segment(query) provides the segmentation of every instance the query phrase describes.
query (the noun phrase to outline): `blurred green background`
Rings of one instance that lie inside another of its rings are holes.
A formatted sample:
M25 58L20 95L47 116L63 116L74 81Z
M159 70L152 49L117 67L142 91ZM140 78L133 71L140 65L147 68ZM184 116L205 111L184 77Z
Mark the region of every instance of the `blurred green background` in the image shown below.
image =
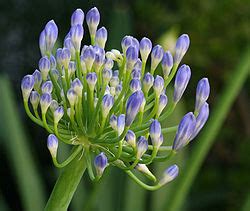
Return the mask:
M0 186L0 210L41 210L49 196L59 172L53 167L49 152L46 147L46 132L41 128L28 119L23 108L20 87L20 82L23 76L34 71L40 58L38 40L41 30L49 19L54 19L59 28L59 42L69 30L71 12L80 7L85 12L95 5L101 13L101 24L107 28L109 35L107 49L116 48L121 50L120 43L122 37L128 34L140 39L144 36L150 37L154 44L159 42L166 49L172 49L178 36L183 33L189 34L191 41L191 46L183 62L189 64L192 70L192 78L182 103L168 122L178 123L182 115L193 108L196 85L200 77L208 77L211 85L211 95L209 99L211 113L215 107L217 111L223 102L221 96L226 84L235 77L240 65L244 61L244 67L248 68L248 73L244 75L233 103L226 115L225 121L218 125L218 131L211 139L214 143L208 153L182 205L180 210L250 210L250 82L249 78L250 58L243 56L250 44L250 0L210 0L198 1L192 0L186 1L182 0L170 1L163 0L111 1L93 1L61 0L46 1L2 0L0 4L0 112L0 161L1 165ZM124 173L116 169L109 168L100 184L92 185L86 175L80 184L69 210L93 210L122 211L133 210L137 211L170 210L168 206L178 190L178 179L168 186L154 193L146 192L129 180ZM193 149L198 142L207 141L199 135L194 142L176 157L181 165L181 171L189 171L184 166L188 162ZM166 165L152 166L158 171ZM61 154L67 153L67 148L62 146ZM83 42L89 42L87 35ZM206 133L207 125L202 132ZM230 83L232 90L234 85ZM183 178L186 172L182 172ZM212 125L213 121L207 122Z

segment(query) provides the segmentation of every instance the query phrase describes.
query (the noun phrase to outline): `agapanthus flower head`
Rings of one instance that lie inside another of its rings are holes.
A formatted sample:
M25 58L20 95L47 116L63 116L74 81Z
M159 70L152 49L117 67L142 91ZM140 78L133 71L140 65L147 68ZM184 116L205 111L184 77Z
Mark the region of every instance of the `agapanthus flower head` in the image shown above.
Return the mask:
M176 105L180 101L190 79L191 71L189 65L178 67L181 60L188 49L190 41L188 35L181 35L177 41L174 56L160 45L155 45L152 49L152 42L149 38L143 37L140 42L133 36L127 35L122 39L121 44L122 52L112 47L110 51L105 50L105 45L108 38L108 33L105 27L98 28L100 17L98 9L94 7L88 11L85 18L82 9L76 9L71 16L70 29L63 41L63 45L53 50L58 34L58 28L54 21L49 21L41 33L39 39L39 44L41 55L37 68L32 75L25 75L21 83L21 88L26 112L33 121L44 128L49 132L48 146L56 166L63 167L72 161L74 156L84 156L87 161L88 172L91 180L99 180L107 166L115 166L123 170L140 185L149 190L154 190L174 179L178 174L178 167L174 165L168 168L164 173L162 179L158 180L150 170L148 165L156 161L165 161L178 152L193 139L196 137L208 119L209 109L207 102L210 90L208 79L204 78L198 83L196 94L196 101L194 113L190 112L183 117L178 125L169 128L164 125L164 121L174 110ZM59 140L74 147L72 153L66 161L59 165L56 157ZM153 185L142 185L134 170L156 183ZM85 22L86 21L89 28L91 43L86 43L83 39ZM169 141L164 143L165 134L173 131L177 133L173 142ZM175 82L173 94L169 88L171 81L175 76ZM166 90L170 91L169 95L174 97L168 102ZM91 163L93 163L96 171L93 171ZM171 142L170 146L165 145ZM159 75L155 74L156 70Z

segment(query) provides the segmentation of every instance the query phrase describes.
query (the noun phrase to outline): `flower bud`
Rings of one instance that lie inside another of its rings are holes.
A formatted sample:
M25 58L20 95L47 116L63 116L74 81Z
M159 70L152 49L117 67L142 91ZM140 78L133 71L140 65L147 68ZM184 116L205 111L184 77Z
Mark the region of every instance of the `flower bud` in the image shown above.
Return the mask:
M102 176L103 173L108 164L108 160L106 156L102 151L100 154L96 156L94 160L94 164L96 171L96 173L98 177Z
M137 91L141 90L141 83L139 79L132 79L130 82L130 89L133 93Z
M137 164L135 168L137 170L142 173L147 177L150 179L154 180L155 182L156 180L156 179L154 175L153 175L145 164Z
M46 81L50 68L50 63L49 59L45 56L43 57L39 60L39 68L41 72L43 82L44 81Z
M108 57L105 61L104 68L108 69L112 69L114 65L114 63L112 59L108 59Z
M173 165L171 166L165 170L162 178L159 183L159 184L164 185L167 183L168 183L173 180L178 176L179 170L179 169L177 165Z
M119 96L122 90L122 85L120 84L118 84L115 89L116 93L116 96Z
M150 138L151 136L152 145L156 147L157 148L159 148L162 143L162 139L160 138L161 134L161 125L159 121L155 119L156 120L153 120L150 126L149 130Z
M113 114L112 114L110 118L110 121L109 122L112 128L116 131L117 131L117 116Z
M78 78L75 78L71 84L71 88L73 88L73 89L77 95L77 96L81 97L82 95L83 86L81 82Z
M108 84L112 76L112 70L108 69L103 69L102 74L103 83L106 84Z
M87 12L86 16L86 20L89 30L91 36L95 36L97 28L99 24L100 20L100 14L97 8L95 7L93 8Z
M107 31L105 27L101 27L101 28L97 30L95 40L95 44L104 49L105 47L105 46L107 39L108 35Z
M58 35L58 30L57 26L54 21L55 20L53 20L49 21L46 25L44 30L45 34L46 48L46 50L49 52L51 52L57 39Z
M51 94L53 89L53 85L51 81L47 81L43 83L41 87L42 93L50 93Z
M125 137L126 142L133 148L136 148L136 137L135 133L131 130L128 130L128 131Z
M39 46L42 57L43 56L47 55L46 54L46 43L45 30L44 30L40 33L39 40Z
M95 52L95 58L93 66L94 64L94 67L93 67L96 73L100 73L99 72L103 65L105 61L105 54L104 50L98 47L100 50L97 51L99 52ZM94 47L97 48L97 46Z
M161 114L163 110L166 106L168 102L168 100L167 96L163 93L162 95L161 93L159 100L159 104L157 112L157 116L161 116L159 115Z
M184 64L178 69L175 80L174 89L174 103L177 103L181 98L186 88L191 76L191 71L189 66Z
M134 66L134 69L142 71L141 70L142 66L142 62L140 58L138 58Z
M83 26L78 24L79 25L72 26L70 30L70 34L72 36L70 37L75 49L75 50L79 52L80 50L81 43L84 33L84 31Z
M47 147L49 150L52 157L53 158L55 158L57 155L58 144L58 140L56 136L54 134L50 134L48 137L47 142Z
M95 60L95 54L94 50L92 46L89 46L83 51L82 56L83 60L85 63L86 67L88 71L91 71L93 64Z
M138 141L137 144L137 153L136 155L137 159L140 159L147 150L148 148L148 142L144 136L140 136Z
M112 87L116 87L119 83L119 77L118 76L114 76L114 74L110 80L110 86Z
M161 61L163 57L164 52L163 48L159 45L157 45L152 49L151 58L151 71L154 71L157 67L158 65Z
M72 76L73 76L76 70L76 63L74 61L70 61L69 63L68 70L70 78Z
M138 113L143 101L144 97L143 92L141 91L136 91L130 96L127 102L126 109L126 113L125 124L126 126L130 126L133 122L137 114Z
M57 124L63 116L64 115L64 111L63 106L60 106L56 109L55 110L53 114L54 114L54 122Z
M140 50L141 58L144 63L146 63L148 57L151 51L152 47L152 43L149 38L144 37L140 42Z
M204 79L201 79L198 83L196 91L196 96L195 107L195 111L197 111L198 112L203 105L207 100L209 96L210 92L210 87L209 82L207 78L202 78Z
M38 92L36 91L32 91L30 95L30 101L34 110L36 110L38 107L40 99L40 96Z
M38 91L40 90L40 86L42 82L42 77L40 71L39 71L36 69L32 75L33 75L34 79L34 88L37 92Z
M71 26L75 26L79 24L80 25L82 25L84 20L84 12L80 9L76 9L73 13L71 17Z
M68 69L68 67L71 57L71 53L69 49L67 48L63 48L60 55L57 55L61 57L60 58L61 63L64 67L64 68Z
M22 79L21 86L21 87L23 98L24 101L28 101L30 94L34 86L35 82L33 75L27 75Z
M52 100L49 107L50 107L51 112L54 113L54 112L58 107L59 105L57 101L56 100Z
M164 88L164 79L160 76L157 75L154 81L153 88L157 97L159 97Z
M108 94L104 95L104 96L102 100L102 114L103 118L106 118L108 114L114 103L114 99L112 95Z
M140 79L141 77L141 70L137 69L133 69L131 73L132 80L133 79Z
M167 78L168 77L173 66L173 58L171 53L169 52L171 51L168 51L164 53L162 60L162 67L164 78Z
M132 70L138 58L138 52L136 48L132 46L131 46L127 49L126 54L126 66L128 70Z
M122 48L123 54L126 54L127 49L131 46L133 46L132 42L133 38L132 36L125 36L122 40L121 44Z
M178 129L174 140L173 147L172 145L173 150L178 151L186 145L190 139L190 138L194 132L196 123L196 121L195 117L192 112L190 112L185 115L184 116L181 121L178 127Z
M57 69L53 69L52 71L51 69L51 73L55 80L55 81L59 81L58 80L60 76L60 74L58 70Z
M97 76L95 72L90 72L92 73L88 73L86 77L87 82L90 90L93 91L95 87L97 80Z
M126 115L122 114L118 116L117 119L117 128L118 136L119 136L123 133L125 125L125 116Z
M67 112L68 117L71 117L71 113L72 111L72 116L76 115L75 114L75 111L70 108L69 109L68 107Z
M149 93L148 92L153 85L154 83L154 78L149 72L145 74L143 81L143 90L145 93Z
M52 99L51 94L49 93L43 93L41 96L40 101L40 105L42 114L45 114L47 111L51 103Z
M67 92L67 98L70 104L70 106L74 106L75 104L77 99L77 95L73 88L70 88Z
M209 114L209 106L207 102L205 102L201 107L199 111L199 113L196 119L196 125L193 133L190 138L190 140L193 140L197 135L203 127L205 124L208 118Z
M72 41L70 36L64 40L64 47L69 49L71 54L71 59L73 59L74 61L75 57L75 48Z
M179 64L181 61L183 57L187 51L189 47L190 42L189 37L187 34L184 34L180 36L177 40L175 49L174 62L175 64Z

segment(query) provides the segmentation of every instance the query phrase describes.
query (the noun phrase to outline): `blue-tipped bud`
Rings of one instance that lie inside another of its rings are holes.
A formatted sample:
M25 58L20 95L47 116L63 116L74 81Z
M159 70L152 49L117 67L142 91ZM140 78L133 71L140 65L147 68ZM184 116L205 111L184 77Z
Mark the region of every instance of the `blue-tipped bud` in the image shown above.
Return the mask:
M158 149L162 143L162 139L160 138L161 136L161 125L159 121L155 119L156 120L153 120L151 124L149 129L149 133L151 138L152 144L154 146Z
M52 71L51 69L51 73L55 80L56 81L59 79L60 75L59 71L57 69L53 69Z
M71 113L72 111L72 116L76 115L75 114L75 111L70 108L68 108L67 111L68 118L69 116L71 119Z
M127 49L126 54L126 66L128 70L132 70L138 58L138 51L135 47L131 46Z
M109 113L109 112L112 107L114 103L114 99L112 95L108 94L104 95L104 96L102 100L102 114L103 118L106 118Z
M95 54L94 50L92 46L89 46L83 51L82 56L83 60L85 63L86 67L88 71L91 71L93 64L95 60Z
M62 48L58 48L56 51L56 55L54 56L56 56L56 60L59 67L60 68L62 68L63 64L62 59L61 53L62 55Z
M112 75L114 76L110 79L110 86L112 87L116 87L119 83L119 77L117 76Z
M34 79L34 88L37 92L38 91L40 90L40 86L42 82L42 79L41 72L36 69L32 75L33 75Z
M148 57L151 51L152 47L152 43L149 38L144 37L140 42L140 52L141 58L144 63L146 63Z
M196 125L193 133L190 138L190 140L193 140L198 134L205 124L208 118L209 114L209 106L207 102L205 102L201 107L199 111L199 113L196 119Z
M77 95L73 88L70 88L67 92L67 98L70 104L70 106L74 106L75 104L77 99Z
M105 54L104 50L98 47L99 49L99 51L97 52L95 52L95 56L94 65L93 67L96 73L99 73L101 68L102 68L103 65L105 61ZM95 48L96 50L97 46L95 46Z
M108 160L105 154L103 152L101 153L95 157L94 161L94 165L96 170L96 173L98 177L102 176L103 173L108 164Z
M128 130L128 131L125 137L126 142L133 148L135 149L136 147L136 137L135 133L131 130Z
M148 72L149 73L146 73L143 79L143 90L145 93L149 93L148 92L153 85L154 83L154 79L153 75Z
M162 92L164 88L164 79L160 76L157 75L154 81L153 88L155 92L157 98L158 97L159 97Z
M22 79L21 86L21 87L23 98L24 101L28 101L30 94L34 86L35 82L33 75L27 75Z
M105 47L105 46L107 39L108 35L107 31L105 27L101 27L101 28L97 30L95 40L95 44L104 49Z
M177 151L184 147L188 142L190 139L190 138L194 132L196 123L196 119L193 113L191 112L190 112L185 115L184 116L181 121L178 127L178 129L174 140L173 147L172 145L173 150Z
M141 70L137 69L133 69L131 73L132 80L133 79L140 79L141 77Z
M76 70L76 63L74 61L70 61L69 63L68 70L70 78L72 76L73 76Z
M114 70L113 73L114 78L115 77L119 77L119 70Z
M137 50L138 52L139 50L139 46L140 46L139 42L136 38L132 37L132 46L134 46Z
M168 77L173 66L173 58L171 53L169 52L171 51L168 51L164 53L162 60L162 67L164 78L167 78Z
M32 91L30 95L30 101L34 110L36 110L38 107L40 100L40 96L38 92L36 91Z
M134 69L139 70L141 70L142 66L142 60L141 62L140 58L138 58L134 66Z
M68 69L68 67L71 57L71 53L69 49L67 48L63 48L60 55L60 59L61 63L64 67L64 68Z
M50 134L48 137L47 142L47 147L49 150L52 157L53 158L55 158L57 155L58 144L58 140L56 136L54 134Z
M74 59L75 59L75 48L72 41L70 37L68 37L68 38L64 40L64 47L69 49L71 54L71 58Z
M97 8L95 7L91 9L87 12L86 16L86 20L89 30L91 36L95 36L97 28L99 24L100 20L100 14Z
M164 171L163 176L160 181L159 184L164 185L175 179L178 175L179 171L179 169L177 165L173 165L171 166Z
M126 126L130 126L133 122L136 116L139 111L142 104L143 103L144 95L142 91L136 91L130 96L127 102L126 109L126 113L125 124Z
M140 136L138 141L137 144L137 153L136 155L137 159L140 159L147 150L148 148L148 143L147 139L143 136Z
M117 131L117 116L113 114L112 114L110 118L110 121L109 122L112 128L116 131Z
M82 25L84 20L84 12L80 9L76 9L73 13L71 17L71 26L75 26L79 24L80 25Z
M112 69L114 65L114 61L111 59L107 58L105 61L104 68L108 69Z
M118 84L115 89L116 93L116 96L119 96L120 92L121 94L122 88L123 88L121 84Z
M163 48L159 45L157 45L152 49L151 58L151 71L154 71L157 67L158 65L161 61L163 57L164 52Z
M81 43L84 33L84 31L83 26L78 24L79 25L72 26L70 30L71 40L75 48L75 50L79 52L80 50Z
M159 100L159 104L157 112L157 116L161 116L159 115L161 114L163 110L166 106L168 102L168 100L167 96L163 93L162 95L161 93Z
M51 52L57 39L58 35L58 30L57 26L54 21L55 20L53 20L49 21L46 25L44 30L45 34L46 48L46 50L49 52Z
M54 122L57 124L63 116L64 114L64 110L63 106L60 106L56 108L53 114L54 114Z
M39 69L41 73L42 77L42 80L46 81L46 79L47 79L50 68L50 63L49 59L45 56L43 57L39 60Z
M126 115L122 114L118 116L117 119L117 128L118 136L120 136L124 130L125 124L125 116Z
M81 97L82 95L83 86L81 82L78 78L75 78L71 84L71 86L77 95L77 96Z
M40 33L39 40L39 45L40 51L42 56L45 56L46 52L46 43L45 30L44 30Z
M130 82L130 89L132 92L133 93L137 91L141 90L141 83L139 79L132 79Z
M47 81L43 83L41 87L42 94L43 93L52 93L53 87L53 85L51 81Z
M52 97L50 93L43 93L40 98L40 105L42 114L45 114L47 111L51 103L52 99Z
M210 92L210 87L209 82L207 78L204 78L200 80L197 85L196 93L195 110L197 112L199 112L200 109L207 100L209 96Z
M97 80L97 76L95 72L90 72L92 73L88 73L86 77L87 82L90 90L93 91L95 87Z
M181 61L183 57L187 51L189 47L190 42L189 37L187 34L184 34L180 36L177 40L175 49L174 62L175 64L179 64Z
M121 44L123 53L126 54L127 49L131 46L133 46L132 39L133 41L133 37L131 36L125 36L122 40Z
M52 55L51 54L49 59L50 61L50 69L53 69L51 70L56 69L56 64L57 66L56 61L56 60L54 56Z
M59 105L57 101L53 99L50 104L50 106L49 106L52 113L54 113L54 112L58 107Z
M178 69L175 80L174 89L174 103L177 103L181 98L187 86L191 76L191 71L189 66L184 64Z
M106 84L108 84L112 76L112 70L108 69L103 69L102 74L103 83Z

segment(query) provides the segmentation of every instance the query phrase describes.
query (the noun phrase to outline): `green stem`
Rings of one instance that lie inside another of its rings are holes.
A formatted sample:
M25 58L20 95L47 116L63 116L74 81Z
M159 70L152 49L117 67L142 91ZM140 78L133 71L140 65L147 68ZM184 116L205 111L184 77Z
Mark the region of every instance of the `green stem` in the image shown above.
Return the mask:
M70 164L66 166L60 175L54 187L49 199L45 208L46 211L65 211L67 210L73 196L86 168L86 165L84 157L81 153L80 155L75 158Z

